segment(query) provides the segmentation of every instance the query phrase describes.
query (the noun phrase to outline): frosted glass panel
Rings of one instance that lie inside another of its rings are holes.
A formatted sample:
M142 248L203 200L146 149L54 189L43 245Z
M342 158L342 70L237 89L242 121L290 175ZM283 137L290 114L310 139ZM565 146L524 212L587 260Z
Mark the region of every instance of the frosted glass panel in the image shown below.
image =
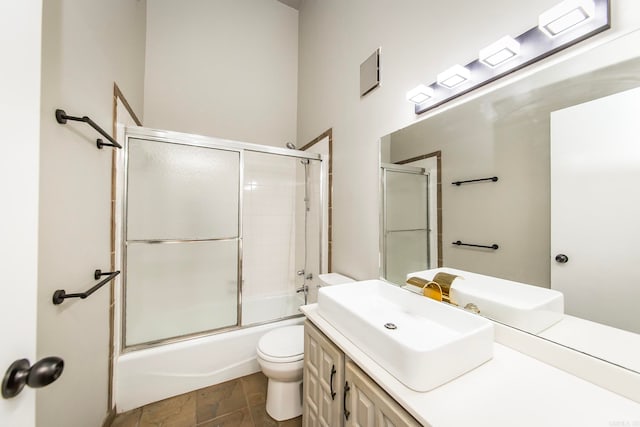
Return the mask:
M428 177L425 175L391 171L387 169L386 174L386 224L387 230L399 230L422 229L427 228L427 193Z
M239 157L237 152L136 139L129 139L128 158L127 240L153 240L204 239L238 237Z
M386 236L387 241L386 250L386 279L394 283L403 284L406 280L406 274L409 272L420 271L428 269L428 243L426 230L418 231L394 232L388 232Z
M126 346L220 328L237 324L237 274L238 244L236 240L226 241L158 244L136 243L128 243L127 250L126 306Z

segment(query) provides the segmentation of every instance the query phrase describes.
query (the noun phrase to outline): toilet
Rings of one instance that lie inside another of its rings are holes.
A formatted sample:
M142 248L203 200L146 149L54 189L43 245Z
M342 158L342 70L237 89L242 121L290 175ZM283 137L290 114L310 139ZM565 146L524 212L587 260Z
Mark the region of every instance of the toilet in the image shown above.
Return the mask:
M285 420L299 416L302 412L302 399L301 388L303 373L304 335L304 327L299 325L277 328L272 330L261 337L257 347L257 359L263 373L268 379L266 410L271 417L278 421Z
M274 329L261 336L257 346L257 361L268 380L266 411L274 420L281 421L297 417L302 414L302 390L304 347L304 325L293 325ZM318 279L324 285L332 285L351 282L354 280L337 273L319 274Z

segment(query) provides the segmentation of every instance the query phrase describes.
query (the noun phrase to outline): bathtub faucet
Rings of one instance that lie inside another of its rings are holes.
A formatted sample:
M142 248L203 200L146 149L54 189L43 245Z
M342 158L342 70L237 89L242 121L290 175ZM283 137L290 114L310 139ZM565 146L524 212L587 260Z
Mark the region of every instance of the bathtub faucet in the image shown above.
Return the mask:
M305 271L303 268L302 270L298 270L296 273L297 276L304 276L304 279L307 280L311 280L313 277L312 273L308 273L305 277Z
M309 289L307 285L303 285L302 287L296 289L296 293L304 292L305 294L308 293L308 289Z

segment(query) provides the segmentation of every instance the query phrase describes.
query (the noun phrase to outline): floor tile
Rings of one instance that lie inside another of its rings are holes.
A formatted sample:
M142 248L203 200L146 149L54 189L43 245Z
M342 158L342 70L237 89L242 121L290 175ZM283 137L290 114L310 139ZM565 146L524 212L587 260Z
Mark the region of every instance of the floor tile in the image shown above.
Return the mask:
M281 421L277 421L270 417L266 411L266 408L264 404L261 404L250 407L255 427L302 427L302 417L300 416L289 420Z
M147 405L142 408L142 412L139 424L139 427L193 427L196 423L196 396L195 391L185 394Z
M248 408L244 408L244 409L222 416L198 425L198 427L255 427L253 422Z
M302 417L279 422L270 417L266 411L266 396L268 379L259 372L244 377L150 404L140 408L118 415L114 420L111 427L195 427L262 427L302 427Z
M128 412L117 415L113 421L110 427L137 427L141 416L142 411L141 407Z
M258 404L250 407L251 414L255 427L278 427L278 422L273 419L267 414L265 404Z
M196 413L196 419L199 424L248 407L247 401L243 391L241 380L237 379L195 391L197 398Z
M301 427L302 425L302 416L301 416L288 420L279 422L277 427Z
M266 399L268 379L261 371L241 378L243 389L248 401L249 406L252 406L265 403Z

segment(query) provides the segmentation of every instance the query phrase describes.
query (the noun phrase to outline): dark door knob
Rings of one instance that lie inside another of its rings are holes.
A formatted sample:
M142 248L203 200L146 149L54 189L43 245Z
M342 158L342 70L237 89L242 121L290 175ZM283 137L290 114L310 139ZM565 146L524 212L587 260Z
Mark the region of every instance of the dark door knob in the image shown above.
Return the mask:
M555 261L559 263L567 263L569 259L567 255L563 254L559 254L555 256Z
M46 357L37 362L32 367L27 359L21 359L14 362L6 372L2 382L2 396L6 399L14 397L20 393L25 385L34 388L39 388L50 384L60 377L64 368L64 362L61 358L55 357Z

